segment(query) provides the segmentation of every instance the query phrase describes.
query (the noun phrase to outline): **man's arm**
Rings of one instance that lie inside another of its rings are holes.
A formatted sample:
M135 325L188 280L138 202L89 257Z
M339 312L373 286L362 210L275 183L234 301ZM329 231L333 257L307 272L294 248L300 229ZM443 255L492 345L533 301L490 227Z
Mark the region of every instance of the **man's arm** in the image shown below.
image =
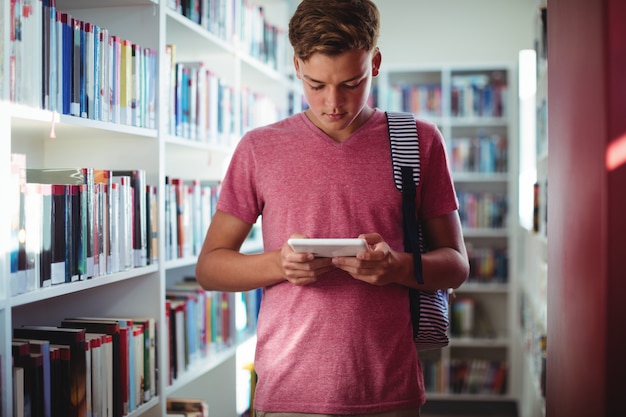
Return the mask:
M207 290L230 291L245 291L274 284L283 280L280 265L280 253L276 251L250 255L240 253L241 246L251 230L252 225L243 221L232 215L218 210L212 218L196 267L196 277L199 283Z

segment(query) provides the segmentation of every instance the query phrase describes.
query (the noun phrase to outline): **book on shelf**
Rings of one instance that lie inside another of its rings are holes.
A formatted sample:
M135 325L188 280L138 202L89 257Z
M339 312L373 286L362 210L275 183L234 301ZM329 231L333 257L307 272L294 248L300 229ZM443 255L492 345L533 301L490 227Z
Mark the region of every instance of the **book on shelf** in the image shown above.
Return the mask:
M61 350L57 345L51 344L49 345L50 357L50 383L51 389L50 393L51 399L51 416L61 416L61 381L60 377L61 363Z
M59 416L67 415L71 415L72 399L72 393L70 389L70 385L65 381L71 380L72 370L72 357L71 346L64 344L51 344L51 350L59 351L58 373L56 379L57 393L56 400L54 404Z
M24 417L26 408L24 386L25 388L25 368L20 366L13 366L12 371L13 408L14 412L14 417Z
M459 202L459 213L462 226L468 228L501 229L505 227L508 204L508 198L506 193L490 192L474 192L458 190L457 194Z
M159 249L158 240L159 236L158 227L158 208L159 204L157 187L153 185L146 185L147 211L146 218L147 222L146 226L148 234L147 245L147 256L149 264L157 264L159 257Z
M170 299L165 302L169 309L169 332L170 380L172 381L180 377L187 369L187 350L185 333L186 323L186 303L184 300Z
M471 337L474 335L475 313L475 299L468 297L457 297L452 301L451 334L454 336L467 337Z
M125 412L132 412L142 404L148 401L156 395L156 322L153 318L145 317L108 317L89 317L67 318L62 321L62 326L86 328L89 333L95 333L105 339L99 342L108 350L103 349L102 355L109 355L108 349L111 349L112 360L111 365L113 369L111 380L116 381L113 388L115 398L120 399L120 406L116 408Z
M507 361L490 360L474 358L469 359L459 358L453 358L450 360L449 379L449 392L456 394L489 395L502 395L506 393L506 377L508 370Z
M87 415L85 386L86 387L86 380L85 329L73 329L50 326L42 326L30 325L28 326L17 327L13 329L13 338L28 339L47 340L51 343L56 344L64 344L70 347L71 360L70 365L70 380L64 382L69 388L71 402L69 416L74 417L84 417Z
M451 77L451 112L453 117L465 117L469 118L480 117L503 117L507 115L507 110L506 105L508 90L508 85L506 77L506 71L502 70L496 70L487 72L453 73Z
M132 235L133 263L134 267L142 267L148 265L147 256L147 242L148 236L146 215L147 217L146 186L146 171L142 169L130 169L128 170L115 170L111 171L112 177L126 176L130 177L130 183L132 190L132 202L131 206L133 210L132 215Z
M173 412L180 412L189 417L209 417L209 407L207 402L201 399L192 398L170 397L166 401L166 409L168 413Z
M68 319L61 321L61 326L66 328L83 329L85 332L85 337L87 340L87 333L104 335L106 344L110 340L110 345L107 345L107 355L110 355L111 367L106 370L111 373L110 378L112 382L112 391L107 393L107 402L113 404L113 417L120 417L124 415L124 405L123 390L127 380L122 373L122 367L124 362L122 346L128 343L127 340L122 340L122 334L120 331L118 323L112 320L96 319ZM109 383L108 378L104 383Z
M10 184L8 188L10 193L9 197L10 210L9 208L10 222L9 265L10 269L9 275L10 281L8 286L10 295L16 295L27 291L26 264L26 241L20 237L25 237L25 212L24 208L26 195L26 154L12 153L10 165Z
M10 21L8 49L9 61L9 97L11 101L74 116L152 128L156 128L156 82L157 60L155 51L109 33L108 29L61 11L56 6L56 0L19 0L10 2ZM131 95L125 95L124 111L122 122L119 103L122 85ZM32 51L42 51L33 55Z
M37 397L41 397L41 403L36 405L40 411L42 416L47 417L52 417L52 405L51 364L50 342L48 340L26 339L16 339L14 340L26 342L29 349L29 355L31 356L38 355L37 363L41 362L41 370L37 369L37 378L38 392ZM37 413L33 413L33 415L38 415Z
M451 170L456 173L506 173L508 170L508 141L505 135L494 133L492 134L480 133L476 136L470 137L453 137L448 144L448 152L450 156L450 160Z
M50 415L48 406L45 402L45 386L44 355L40 353L30 353L26 360L25 375L25 381L24 385L26 413L31 413L28 415L41 416Z
M112 367L112 398L106 398L109 403L112 399L113 407L112 417L121 417L128 412L126 410L127 407L125 391L127 385L125 375L123 371L123 364L128 362L127 355L124 359L124 353L123 346L128 344L127 339L122 340L122 334L120 331L119 324L115 321L96 318L92 319L74 319L66 318L61 323L62 328L75 329L82 329L85 333L85 340L87 333L92 333L105 335L111 338L110 350Z
M119 271L127 270L132 268L134 264L133 241L133 224L132 220L133 212L132 196L133 194L129 176L123 175L116 175L111 178L119 198L116 210L119 215L117 219L113 218L113 223L116 223L115 229L118 229L112 233L117 233L119 238L117 241L117 254L112 254L118 257L117 263L113 258L114 265L117 266Z
M68 273L69 268L67 255L72 252L67 250L71 234L69 232L73 223L69 216L72 207L68 207L68 186L60 184L53 184L51 188L52 199L51 210L51 225L52 235L51 256L52 260L51 269L51 284L53 285L70 282Z
M71 188L66 194L72 196L70 201L78 202L78 206L69 210L68 215L76 215L80 213L80 219L71 218L69 231L76 227L68 236L72 236L75 253L74 265L68 270L72 272L72 278L77 274L83 280L94 276L95 254L97 235L94 229L96 196L94 182L94 168L28 168L26 172L27 182L58 186L63 185L76 185L80 188Z

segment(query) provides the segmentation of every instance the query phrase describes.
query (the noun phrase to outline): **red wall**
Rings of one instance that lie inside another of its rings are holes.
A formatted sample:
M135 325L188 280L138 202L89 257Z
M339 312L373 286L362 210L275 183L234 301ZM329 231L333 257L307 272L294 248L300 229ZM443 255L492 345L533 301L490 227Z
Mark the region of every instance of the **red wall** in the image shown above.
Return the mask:
M626 133L626 3L622 0L548 0L549 122L549 175L548 236L549 244L547 410L547 417L608 416L626 416L626 343L623 336L626 331L626 136L624 136L624 161L615 157L615 140ZM607 167L607 149L612 151L610 161L619 161L610 171Z

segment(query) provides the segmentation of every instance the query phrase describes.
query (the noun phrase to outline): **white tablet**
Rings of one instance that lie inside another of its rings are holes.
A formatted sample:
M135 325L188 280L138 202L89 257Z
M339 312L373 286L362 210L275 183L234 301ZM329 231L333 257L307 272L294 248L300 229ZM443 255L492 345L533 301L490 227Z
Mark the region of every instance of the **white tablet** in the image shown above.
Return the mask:
M364 252L368 251L368 245L364 239L354 238L293 238L288 240L288 243L295 252L308 253L312 253L318 257L353 256L360 252Z

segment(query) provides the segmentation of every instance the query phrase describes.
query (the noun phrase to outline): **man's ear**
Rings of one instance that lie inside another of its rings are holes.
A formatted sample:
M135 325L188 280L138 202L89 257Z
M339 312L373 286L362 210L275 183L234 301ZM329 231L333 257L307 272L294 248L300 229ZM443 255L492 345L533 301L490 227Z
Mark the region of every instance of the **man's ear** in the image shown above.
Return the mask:
M301 75L299 67L299 61L295 54L293 57L293 59L295 71L297 78L301 80Z
M382 56L380 51L378 47L376 47L372 57L372 76L374 77L378 75L380 71L380 68L382 60Z

